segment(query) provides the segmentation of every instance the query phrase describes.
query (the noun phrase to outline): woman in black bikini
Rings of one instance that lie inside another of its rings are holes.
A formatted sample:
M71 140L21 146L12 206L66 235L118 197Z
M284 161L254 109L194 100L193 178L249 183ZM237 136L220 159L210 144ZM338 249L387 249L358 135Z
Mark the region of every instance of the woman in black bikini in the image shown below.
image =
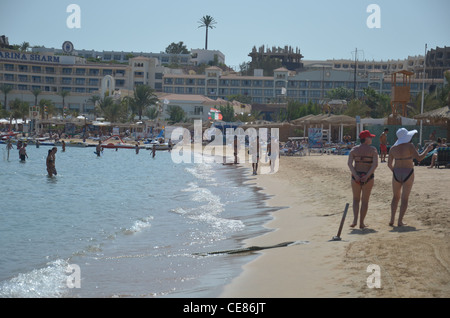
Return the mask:
M378 153L375 147L371 146L373 136L368 130L361 132L359 136L361 143L360 145L353 148L349 154L348 163L349 168L352 174L352 179L351 183L353 195L353 212L354 216L353 223L349 226L353 227L357 226L358 218L359 215L360 229L366 228L367 226L364 222L368 209L369 198L374 184L374 172L378 165Z
M393 198L391 204L391 219L388 225L393 226L395 221L395 217L399 201L401 200L400 212L398 220L398 226L407 225L403 223L403 218L407 210L409 197L414 181L414 166L413 159L420 161L424 159L428 152L432 150L432 145L429 145L422 154L419 154L413 144L410 142L414 134L416 134L417 130L408 131L404 128L400 128L397 133L398 140L389 151L388 166L393 173L392 186L393 184Z

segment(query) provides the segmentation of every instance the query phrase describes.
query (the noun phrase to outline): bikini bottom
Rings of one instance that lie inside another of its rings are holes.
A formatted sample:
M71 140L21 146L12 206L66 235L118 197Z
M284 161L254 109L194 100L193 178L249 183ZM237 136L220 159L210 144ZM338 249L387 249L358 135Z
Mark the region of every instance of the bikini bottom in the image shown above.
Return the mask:
M414 169L412 168L394 168L393 171L393 175L395 180L400 183L405 183L411 176L414 172Z
M367 180L366 182L356 182L356 181L353 175L352 176L352 180L353 180L357 183L361 185L363 185L367 184L370 180L374 179L374 174L372 174ZM358 176L361 178L365 176L366 174L366 172L359 172L357 171Z

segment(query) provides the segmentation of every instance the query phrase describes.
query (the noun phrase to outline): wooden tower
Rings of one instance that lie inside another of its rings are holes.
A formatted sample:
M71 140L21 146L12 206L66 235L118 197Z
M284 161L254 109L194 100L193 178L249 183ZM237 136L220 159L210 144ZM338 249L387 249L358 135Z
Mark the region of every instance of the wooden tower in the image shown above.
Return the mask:
M391 79L391 88L392 90L391 97L392 119L390 115L388 119L388 124L392 125L396 125L401 123L401 117L407 117L407 104L411 98L410 94L411 76L415 73L403 70L393 73Z

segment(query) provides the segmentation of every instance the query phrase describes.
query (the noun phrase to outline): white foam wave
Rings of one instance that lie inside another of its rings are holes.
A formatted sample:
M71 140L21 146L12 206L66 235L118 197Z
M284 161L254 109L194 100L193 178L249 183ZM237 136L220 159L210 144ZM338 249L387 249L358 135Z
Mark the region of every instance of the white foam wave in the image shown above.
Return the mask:
M129 228L125 230L124 231L125 234L132 234L137 233L141 231L146 228L150 227L151 225L150 221L154 219L152 218L154 217L150 216L135 221L133 225Z
M65 272L69 264L65 261L61 259L48 263L46 267L33 270L27 273L22 273L11 279L0 284L0 297L5 298L55 298L64 296L68 289L67 283L68 274Z

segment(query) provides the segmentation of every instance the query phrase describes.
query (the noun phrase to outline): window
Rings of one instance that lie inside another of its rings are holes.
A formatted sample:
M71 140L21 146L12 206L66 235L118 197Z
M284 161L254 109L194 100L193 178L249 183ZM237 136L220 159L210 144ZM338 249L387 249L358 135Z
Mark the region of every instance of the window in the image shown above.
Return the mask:
M163 80L163 74L161 73L155 73L155 79L161 80L162 78Z
M265 81L264 82L264 87L273 87L274 83L273 85L273 81L267 80Z
M172 85L173 83L173 78L165 78L164 80L164 84Z
M317 81L312 81L311 84L311 88L321 88L321 82Z
M175 80L175 84L178 85L184 85L184 79L182 78L176 78Z
M89 79L89 85L92 86L98 86L99 84L99 80L97 79Z
M68 75L66 74L72 74L72 69L70 68L63 68L62 70L62 74Z
M175 87L175 94L184 94L184 87Z
M26 65L18 65L18 70L21 72L27 72L28 70L28 66Z
M231 80L231 86L240 86L240 81L238 80Z

